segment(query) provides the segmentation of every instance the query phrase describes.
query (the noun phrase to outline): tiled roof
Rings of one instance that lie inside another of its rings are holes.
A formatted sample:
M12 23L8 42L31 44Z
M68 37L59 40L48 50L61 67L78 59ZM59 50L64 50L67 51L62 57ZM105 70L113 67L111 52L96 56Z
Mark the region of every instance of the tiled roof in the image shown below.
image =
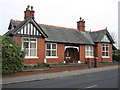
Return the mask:
M79 44L94 44L91 38L91 37L88 32L83 32L78 30L74 30L73 28L73 30L68 28L64 28L56 27L52 26L44 25L41 24L40 26L47 35L49 37L45 39L47 40L45 41L56 42L70 43Z
M48 37L44 39L48 42L54 42L58 43L56 42L62 43L66 43L81 44L89 44L94 45L94 42L100 42L103 37L107 32L108 34L108 31L106 29L104 30L94 32L90 32L80 31L76 29L70 28L68 28L56 26L51 25L39 24L40 27L43 31ZM17 30L20 26L21 25L22 25L27 21L25 20L26 21L11 20L9 27L9 29L12 24L14 28L15 26L15 29L14 30L10 30L4 35L9 35L12 31L12 33Z
M93 42L101 42L102 39L106 34L111 42L112 43L114 43L114 41L111 36L107 30L108 29L102 29L104 30L94 31L95 32L90 32L90 34L92 38Z
M102 30L93 32L90 32L90 34L92 38L93 42L100 42L102 38L103 38L107 31L106 29Z

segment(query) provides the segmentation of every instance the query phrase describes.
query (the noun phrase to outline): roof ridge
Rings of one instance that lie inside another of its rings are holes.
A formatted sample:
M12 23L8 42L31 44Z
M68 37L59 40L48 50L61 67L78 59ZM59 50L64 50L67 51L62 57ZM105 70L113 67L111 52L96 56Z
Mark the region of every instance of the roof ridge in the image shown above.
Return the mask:
M79 29L65 27L58 26L52 25L42 24L38 23L38 25L41 25L54 27L65 29L77 30ZM108 29L101 29L103 30L93 31L82 31L85 32L97 32L106 30ZM11 21L16 22L24 22L20 20L15 20L11 19Z
M65 27L57 26L44 24L39 24L37 25L42 25L47 26L56 27L66 29L77 30L78 30L78 29Z
M39 24L37 25L42 25L47 26L56 27L66 29L77 30L79 29L65 27L58 26L52 25L43 24ZM11 19L11 21L18 22L22 22L24 21L16 20Z
M11 19L11 21L18 22L22 22L24 21L16 20Z
M103 30L93 31L90 32L98 32L108 30L106 29L101 29Z

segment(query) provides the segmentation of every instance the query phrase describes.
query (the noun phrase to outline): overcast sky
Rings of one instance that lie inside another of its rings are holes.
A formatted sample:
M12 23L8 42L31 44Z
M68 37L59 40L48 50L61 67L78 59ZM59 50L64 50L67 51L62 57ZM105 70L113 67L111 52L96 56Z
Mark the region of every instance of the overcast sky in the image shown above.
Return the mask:
M35 19L38 23L52 25L64 27L73 28L77 28L77 23L75 22L79 21L79 18L82 17L86 22L86 30L88 31L91 29L93 31L105 29L107 26L107 28L110 33L114 33L117 39L118 33L118 1L120 1L120 0L0 0L0 35L2 35L9 30L7 29L10 21L10 19L17 20L24 20L24 12L27 6L28 5L33 6L33 8L35 12Z

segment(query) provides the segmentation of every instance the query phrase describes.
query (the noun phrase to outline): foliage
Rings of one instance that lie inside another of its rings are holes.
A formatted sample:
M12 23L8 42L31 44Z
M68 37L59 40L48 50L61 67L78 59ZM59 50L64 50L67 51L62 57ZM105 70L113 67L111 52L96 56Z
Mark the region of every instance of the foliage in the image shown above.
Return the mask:
M119 62L120 60L120 50L113 50L113 61L115 62Z
M1 39L2 37L2 74L14 73L20 71L22 71L24 64L23 66L23 61L25 54L22 50L21 52L21 47L14 41L9 37L3 36L0 37Z
M106 63L111 63L107 61L99 61L99 63L105 64Z
M24 69L37 68L41 68L50 67L50 65L46 63L39 63L37 64L26 64L24 65Z

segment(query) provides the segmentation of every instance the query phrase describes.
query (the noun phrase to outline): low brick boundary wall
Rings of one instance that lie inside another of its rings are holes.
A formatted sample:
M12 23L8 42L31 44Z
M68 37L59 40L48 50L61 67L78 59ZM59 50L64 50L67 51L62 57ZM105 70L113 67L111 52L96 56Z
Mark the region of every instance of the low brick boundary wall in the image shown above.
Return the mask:
M88 69L88 65L86 64L78 64L80 65L75 65L71 66L73 65L69 66L70 65L64 66L54 66L50 68L49 68L46 70L41 70L33 71L35 70L31 71L27 71L19 72L12 74L10 74L2 75L3 78L8 77L12 77L26 75L36 74L43 73L48 73L59 72L66 71L79 70ZM99 64L99 67L106 67L118 65L119 64Z

